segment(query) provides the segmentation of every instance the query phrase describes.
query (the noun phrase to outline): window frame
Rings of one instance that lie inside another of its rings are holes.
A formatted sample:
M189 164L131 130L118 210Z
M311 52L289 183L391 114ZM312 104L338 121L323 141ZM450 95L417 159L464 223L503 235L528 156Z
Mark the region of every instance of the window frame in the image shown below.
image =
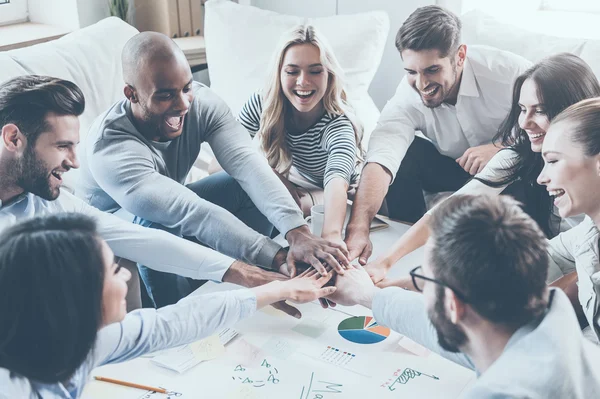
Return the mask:
M8 0L8 3L0 3L0 26L7 25L24 22L28 21L28 0Z

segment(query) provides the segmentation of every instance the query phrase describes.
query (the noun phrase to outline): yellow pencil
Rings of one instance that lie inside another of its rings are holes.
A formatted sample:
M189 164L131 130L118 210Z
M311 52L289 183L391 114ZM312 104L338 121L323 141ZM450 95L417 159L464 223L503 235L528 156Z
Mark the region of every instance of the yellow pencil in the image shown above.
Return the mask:
M105 377L95 376L94 378L99 381L107 382L120 385L136 388L150 391L154 391L160 393L166 394L167 390L162 388L158 388L144 385L128 382L110 378Z

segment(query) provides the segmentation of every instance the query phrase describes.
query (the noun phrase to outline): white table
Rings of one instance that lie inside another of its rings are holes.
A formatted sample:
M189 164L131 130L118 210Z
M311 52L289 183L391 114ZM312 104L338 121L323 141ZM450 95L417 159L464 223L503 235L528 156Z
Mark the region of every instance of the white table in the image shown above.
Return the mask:
M371 310L358 306L323 310L316 302L298 306L304 317L299 321L269 307L234 327L241 334L226 346L226 353L221 357L198 365L181 375L155 365L147 358L139 358L128 362L97 368L93 374L125 380L153 386L160 386L183 393L183 398L267 399L271 398L330 399L375 397L382 398L416 397L443 398L456 396L474 377L473 373L433 354L423 357L415 356L397 344L404 338L392 331L387 339L379 343L364 345L344 340L336 329L340 322L352 316L372 316ZM82 397L86 399L110 399L166 398L167 396L95 381L91 381L87 386ZM373 257L388 249L410 226L385 219L391 227L371 233L374 248ZM422 260L422 250L417 250L397 263L389 273L393 277L405 275ZM228 283L218 284L210 282L198 289L193 295L242 288ZM354 355L348 364L345 357L333 356L344 351ZM424 374L411 373L413 369ZM435 374L441 381L433 380Z

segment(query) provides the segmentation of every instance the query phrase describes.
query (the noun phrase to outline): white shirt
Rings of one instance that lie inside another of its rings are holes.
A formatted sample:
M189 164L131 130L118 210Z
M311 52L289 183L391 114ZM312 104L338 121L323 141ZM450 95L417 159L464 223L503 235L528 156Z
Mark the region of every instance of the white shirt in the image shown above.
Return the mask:
M415 131L421 131L434 145L441 154L456 159L460 157L468 148L491 143L501 123L507 116L511 106L513 85L515 79L531 66L531 62L515 54L490 47L488 46L469 46L461 80L456 105L443 103L437 108L428 108L423 104L419 94L409 85L406 76L402 79L393 98L384 107L376 127L370 138L366 162L376 162L387 168L392 174L393 180L407 151L415 136Z
M472 399L527 398L534 399L563 398L584 399L600 397L600 348L583 338L575 314L567 296L559 289L551 289L547 311L537 319L521 327L511 336L502 353L479 377L477 381L462 393L460 397ZM378 291L373 300L373 316L379 323L392 329L446 358L468 368L475 369L474 365L470 358L461 352L455 353L446 351L439 345L437 333L428 317L423 295L395 287L390 287Z
M234 260L213 250L191 242L161 230L149 228L145 228L123 220L111 214L103 212L91 206L63 189L57 199L53 201L45 200L30 193L23 194L11 202L4 204L0 201L0 231L28 218L65 212L76 212L92 217L97 223L99 234L107 243L116 255L146 265L155 270L172 273L196 279L206 279L221 281L223 276Z
M140 309L127 314L122 322L109 325L98 332L94 348L69 380L64 383L51 384L29 379L11 371L0 367L0 399L78 399L94 368L107 364L118 363L160 350L189 343L203 338L223 328L232 326L240 320L253 315L256 311L256 296L252 291L244 289L197 296L193 295L183 299L176 304L158 309Z

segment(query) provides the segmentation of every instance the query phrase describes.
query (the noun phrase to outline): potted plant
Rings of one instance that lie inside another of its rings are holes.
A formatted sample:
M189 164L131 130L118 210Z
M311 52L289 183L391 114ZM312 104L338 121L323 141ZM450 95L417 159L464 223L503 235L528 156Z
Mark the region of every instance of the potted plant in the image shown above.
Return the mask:
M109 0L109 7L110 15L118 17L124 21L129 22L128 17L129 19L129 0Z

